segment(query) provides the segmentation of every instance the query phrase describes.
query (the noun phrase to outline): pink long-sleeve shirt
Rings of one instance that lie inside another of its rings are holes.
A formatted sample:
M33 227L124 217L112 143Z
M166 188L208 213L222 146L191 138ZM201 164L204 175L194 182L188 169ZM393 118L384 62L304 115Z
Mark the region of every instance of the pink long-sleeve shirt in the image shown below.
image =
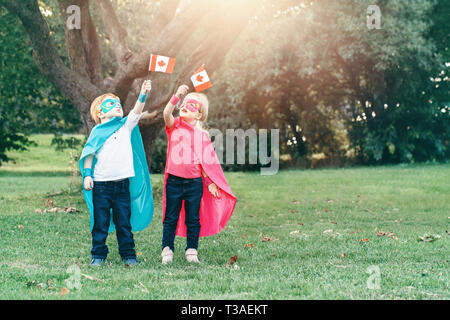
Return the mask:
M182 121L189 126L193 126L185 121L180 117L176 117L173 124L170 128L166 125L165 127L166 131L171 133L171 139L167 143L172 145L169 147L170 152L168 155L166 172L173 175L185 178L195 178L202 177L202 170L201 163L197 156L195 155L190 133L184 129L180 128L180 122Z

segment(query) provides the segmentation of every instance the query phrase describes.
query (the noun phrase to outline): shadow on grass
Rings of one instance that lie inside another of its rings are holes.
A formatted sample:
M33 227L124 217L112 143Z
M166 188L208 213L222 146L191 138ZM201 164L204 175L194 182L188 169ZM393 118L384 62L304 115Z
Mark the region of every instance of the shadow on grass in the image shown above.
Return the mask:
M68 171L19 171L1 170L0 173L0 177L70 177L72 172Z

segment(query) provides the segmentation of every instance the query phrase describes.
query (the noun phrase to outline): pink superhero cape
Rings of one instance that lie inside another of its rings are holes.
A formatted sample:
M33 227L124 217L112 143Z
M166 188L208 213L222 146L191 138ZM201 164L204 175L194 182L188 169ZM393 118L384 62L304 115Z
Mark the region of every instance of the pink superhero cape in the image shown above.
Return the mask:
M166 205L166 183L168 175L167 166L170 152L172 147L171 138L174 131L182 129L182 135L186 135L191 142L191 146L200 162L203 169L209 178L220 188L219 192L220 196L216 198L210 193L203 178L203 194L201 202L199 215L201 228L199 236L202 237L214 235L218 233L225 227L231 216L235 207L237 199L233 194L226 180L221 166L209 137L207 133L181 119L181 117L176 117L172 128L165 127L168 140L167 157L164 175L163 200L162 210L163 214L163 221L164 221ZM184 199L182 205L176 231L176 236L186 237Z

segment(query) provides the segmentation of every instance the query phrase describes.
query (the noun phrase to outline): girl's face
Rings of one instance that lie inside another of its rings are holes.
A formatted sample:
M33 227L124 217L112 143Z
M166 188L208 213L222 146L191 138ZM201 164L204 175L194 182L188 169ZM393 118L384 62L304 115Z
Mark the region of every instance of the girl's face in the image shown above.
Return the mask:
M200 120L201 116L200 110L202 105L201 102L196 99L188 97L186 97L183 102L179 108L180 113L180 117L189 122L196 120Z
M119 100L117 98L111 97L107 97L102 103L100 107L101 109L99 117L102 119L110 119L114 117L118 117L122 118L123 116L123 110Z

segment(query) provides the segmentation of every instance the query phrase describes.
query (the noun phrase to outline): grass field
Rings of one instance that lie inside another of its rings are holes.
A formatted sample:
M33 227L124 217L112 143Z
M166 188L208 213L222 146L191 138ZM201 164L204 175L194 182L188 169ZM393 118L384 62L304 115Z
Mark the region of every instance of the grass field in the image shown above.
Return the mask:
M135 234L136 248L141 263L133 268L124 267L120 262L115 234L110 234L107 242L110 252L107 265L94 270L89 266L91 239L89 229L89 214L81 194L81 181L79 177L71 178L70 152L57 153L49 145L51 136L35 136L39 145L28 152L11 154L18 162L0 167L0 299L449 299L449 259L450 165L403 165L386 167L281 171L275 176L262 176L257 173L226 173L226 177L239 202L228 225L219 235L200 239L199 254L202 264L190 266L185 260L183 252L185 238L177 238L174 264L161 266L160 248L162 229L160 196L155 201L154 219L148 228ZM77 212L49 212L48 198L59 208L75 207ZM161 175L152 174L153 187L161 191ZM419 240L425 234L435 236L434 241ZM237 262L230 265L229 258L237 255Z

